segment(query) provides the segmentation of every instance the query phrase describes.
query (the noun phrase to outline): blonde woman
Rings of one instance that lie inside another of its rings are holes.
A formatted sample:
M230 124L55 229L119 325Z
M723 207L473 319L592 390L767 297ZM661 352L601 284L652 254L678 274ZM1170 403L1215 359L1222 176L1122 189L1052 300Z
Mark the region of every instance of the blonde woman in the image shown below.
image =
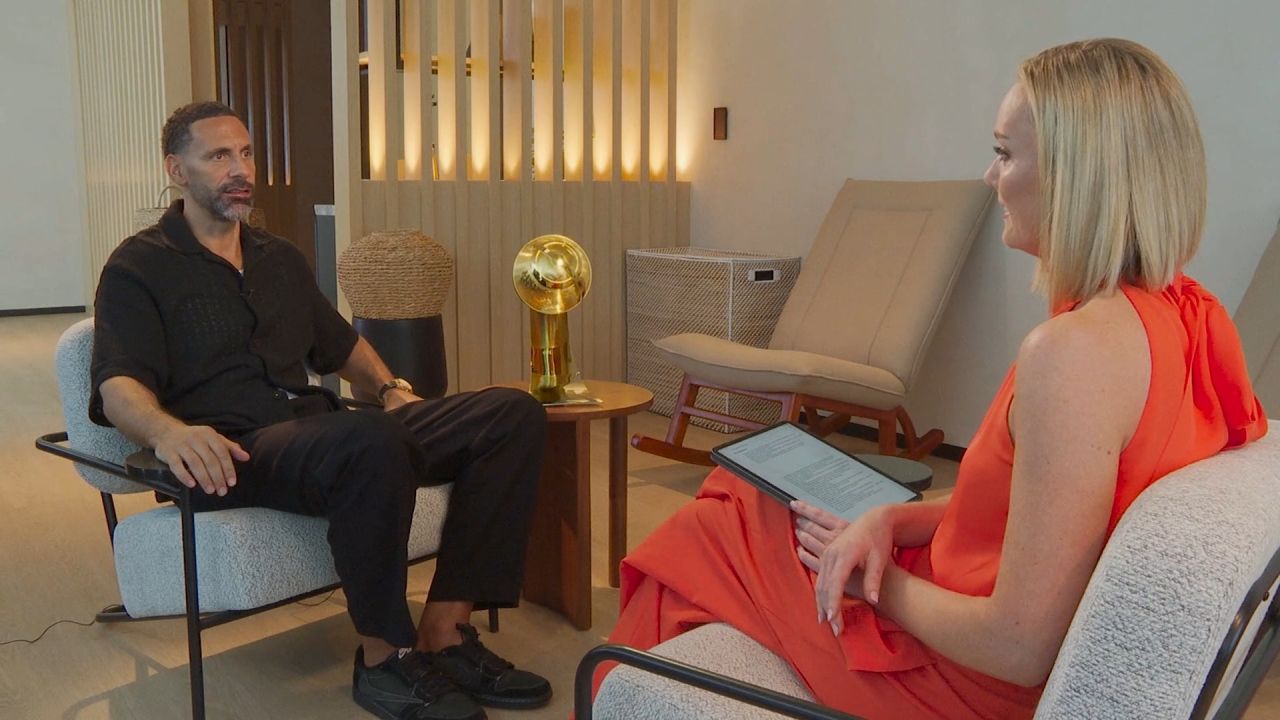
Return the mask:
M870 718L1030 717L1102 548L1124 511L1142 490L1170 471L1266 433L1266 417L1252 392L1235 328L1217 299L1181 272L1199 245L1207 196L1203 145L1184 87L1160 58L1137 43L1105 38L1053 47L1025 61L997 113L995 157L985 177L1004 211L1004 244L1040 258L1037 285L1049 297L1050 317L1029 334L967 451L952 494L933 501L879 508L850 525L803 503L785 507L723 470L711 472L696 500L683 508L622 562L621 616L610 641L646 648L702 623L727 621L789 661L820 702Z

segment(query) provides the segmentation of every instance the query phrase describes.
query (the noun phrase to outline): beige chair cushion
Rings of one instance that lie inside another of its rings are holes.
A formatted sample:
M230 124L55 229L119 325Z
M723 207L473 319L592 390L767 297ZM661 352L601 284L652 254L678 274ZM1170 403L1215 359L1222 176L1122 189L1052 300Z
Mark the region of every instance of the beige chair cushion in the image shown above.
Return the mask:
M803 269L782 311L769 348L809 352L886 370L896 376L907 389L911 387L958 276L992 198L992 191L981 181L894 182L847 180L833 203L804 262Z
M1273 414L1280 405L1280 227L1278 227L1256 270L1251 282L1235 314L1235 318L1250 371L1255 392L1265 407Z
M891 409L901 404L905 395L904 385L891 373L881 369L809 352L761 349L695 333L686 333L665 338L654 342L671 363L689 375L714 384L760 391L805 394L881 409Z

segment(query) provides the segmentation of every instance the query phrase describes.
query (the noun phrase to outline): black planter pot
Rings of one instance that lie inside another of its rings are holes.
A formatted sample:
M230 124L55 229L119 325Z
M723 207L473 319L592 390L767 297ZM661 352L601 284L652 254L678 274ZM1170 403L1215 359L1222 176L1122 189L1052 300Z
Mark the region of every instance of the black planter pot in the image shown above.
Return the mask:
M432 317L389 320L383 320L354 317L352 323L357 333L366 339L379 354L395 376L408 380L413 386L416 394L424 398L438 398L445 395L448 384L447 366L444 343L442 317L437 315ZM376 398L353 387L352 392L357 400L376 401Z

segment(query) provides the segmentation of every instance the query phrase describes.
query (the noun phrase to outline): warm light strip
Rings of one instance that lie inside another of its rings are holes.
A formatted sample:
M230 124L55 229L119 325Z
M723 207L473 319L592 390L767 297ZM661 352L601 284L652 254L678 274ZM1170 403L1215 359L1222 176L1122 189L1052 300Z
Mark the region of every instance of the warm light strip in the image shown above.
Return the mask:
M640 146L637 155L636 177L644 183L650 179L650 169L646 167L649 157L651 117L650 112L650 87L652 78L651 67L651 30L652 22L650 0L640 0L640 27L639 48L640 58L638 82L637 83L640 96L639 114L640 126L639 132Z
M502 136L502 89L500 80L501 68L501 0L487 0L490 18L487 23L487 48L485 58L489 71L486 82L488 102L487 115L489 119L487 138L488 147L486 169L483 179L495 181L500 179Z
M437 89L437 150L438 172L440 179L450 180L455 178L457 159L457 119L458 109L456 75L456 66L460 53L455 44L455 25L461 20L456 11L456 0L438 0L437 7L438 14Z
M552 31L550 77L552 92L551 100L553 149L552 154L552 181L558 181L564 178L564 117L565 113L563 72L564 66L564 0L554 0L552 4L551 27Z
M563 151L565 180L581 180L583 168L583 89L583 7L585 0L564 0L563 7L564 29L564 99L563 103L564 115Z
M533 142L534 176L536 180L550 180L552 176L552 157L554 153L553 112L553 79L551 71L553 51L552 42L553 5L557 0L531 0L533 11L532 19L534 44L533 73Z
M497 0L469 0L470 26L471 73L469 82L470 94L470 146L468 160L468 180L478 180L487 179L489 170L490 132L490 77L497 69L490 66L490 25L497 22L496 12Z
M420 100L420 113L415 124L410 114L406 113L406 123L419 125L419 135L422 140L418 162L423 178L438 179L438 169L436 165L437 109L434 104L437 90L436 79L433 69L436 61L437 25L436 0L413 0L418 6L417 34L419 53L418 96ZM432 198L426 198L423 202L430 202Z
M641 27L643 23L642 0L622 0L622 35L621 102L621 153L620 161L623 180L638 180L642 140L641 135L642 113L641 78Z
M388 179L394 166L388 158L403 158L402 179L421 179L431 166L434 179L519 179L528 168L536 180L674 181L682 156L677 151L675 74L678 0L401 0L403 76L388 80L394 50L382 50L391 39L390 13L394 0L369 0L369 142L372 179ZM404 123L387 122L398 115Z
M666 32L668 40L666 65L668 69L667 96L667 112L666 124L668 136L668 150L666 179L670 185L677 181L679 134L677 127L677 78L678 56L678 18L679 4L678 0L666 0L667 10L667 19Z
M422 176L422 124L416 120L422 117L422 87L421 76L424 70L423 58L430 55L422 52L421 42L423 37L417 30L420 24L421 4L419 0L401 0L401 22L406 31L402 33L402 54L404 67L402 77L404 118L403 129L404 159L404 180L419 180ZM424 68L429 74L429 65Z
M370 178L376 180L382 180L387 178L388 151L386 129L388 116L388 70L382 50L393 39L386 37L383 13L394 8L384 8L384 0L367 0L367 26L369 54L368 77L368 123Z
M613 36L613 0L591 0L593 19L591 71L592 75L591 89L592 99L592 152L595 180L606 180L610 178L612 164L613 96L612 40Z
M649 81L649 144L648 161L651 180L663 180L666 175L669 134L667 124L668 96L667 89L670 76L667 48L672 39L667 26L669 0L651 0L650 66Z
M503 45L502 99L504 110L501 114L503 119L503 158L504 178L508 180L522 180L528 173L531 164L525 160L530 145L528 135L530 124L525 114L529 98L531 75L529 68L530 60L530 4L526 0L507 3L503 17Z

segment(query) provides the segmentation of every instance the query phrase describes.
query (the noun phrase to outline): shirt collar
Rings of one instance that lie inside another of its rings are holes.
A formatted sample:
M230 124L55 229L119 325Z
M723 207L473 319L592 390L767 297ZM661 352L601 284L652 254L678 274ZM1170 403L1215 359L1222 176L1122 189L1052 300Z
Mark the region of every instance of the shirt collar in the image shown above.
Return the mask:
M208 251L195 237L190 225L183 213L184 200L180 198L173 201L161 218L158 224L165 242L178 251L189 254L200 254ZM240 227L240 236L243 250L260 249L267 243L266 233L241 222Z

